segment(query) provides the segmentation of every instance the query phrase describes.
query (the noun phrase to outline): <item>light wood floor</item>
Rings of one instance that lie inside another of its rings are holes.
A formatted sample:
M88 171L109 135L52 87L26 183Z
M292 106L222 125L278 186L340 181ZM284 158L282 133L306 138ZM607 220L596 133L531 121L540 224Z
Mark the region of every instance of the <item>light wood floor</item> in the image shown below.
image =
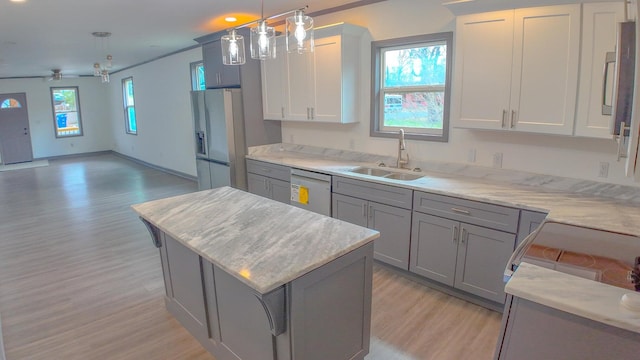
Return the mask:
M164 310L163 285L159 256L144 226L128 206L135 203L195 191L195 183L142 166L112 155L100 155L50 161L50 167L0 172L0 310L7 360L72 359L214 359ZM492 359L500 325L501 315L420 285L380 266L375 266L371 353L366 360L471 359Z

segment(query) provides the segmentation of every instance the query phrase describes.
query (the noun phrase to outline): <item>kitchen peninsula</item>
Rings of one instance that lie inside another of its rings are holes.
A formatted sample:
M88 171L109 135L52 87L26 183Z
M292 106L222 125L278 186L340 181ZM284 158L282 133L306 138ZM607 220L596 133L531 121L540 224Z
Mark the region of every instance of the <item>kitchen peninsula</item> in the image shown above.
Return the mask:
M166 292L165 301L167 308L200 342L204 347L220 359L363 359L369 350L372 279L373 239L379 236L378 232L273 201L229 187L224 187L145 203L132 206L150 231L154 243L160 250Z

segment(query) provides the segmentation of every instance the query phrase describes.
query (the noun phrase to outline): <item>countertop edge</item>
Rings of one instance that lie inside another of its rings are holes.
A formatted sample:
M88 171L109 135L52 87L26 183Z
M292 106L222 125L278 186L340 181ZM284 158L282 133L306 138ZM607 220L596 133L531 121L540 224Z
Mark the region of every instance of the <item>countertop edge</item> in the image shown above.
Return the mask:
M620 300L624 294L633 293L632 291L593 281L531 264L523 261L505 286L505 292L514 296L537 303L581 317L640 334L640 313L633 313L620 305ZM640 293L635 295L640 297Z

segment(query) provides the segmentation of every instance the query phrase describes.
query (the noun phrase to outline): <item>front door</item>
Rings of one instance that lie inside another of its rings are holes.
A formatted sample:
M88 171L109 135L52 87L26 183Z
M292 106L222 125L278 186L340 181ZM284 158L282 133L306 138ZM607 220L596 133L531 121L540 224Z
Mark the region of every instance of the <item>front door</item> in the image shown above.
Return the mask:
M33 161L32 148L27 110L26 93L15 93L13 94L0 94L0 154L2 161L5 165L16 163Z

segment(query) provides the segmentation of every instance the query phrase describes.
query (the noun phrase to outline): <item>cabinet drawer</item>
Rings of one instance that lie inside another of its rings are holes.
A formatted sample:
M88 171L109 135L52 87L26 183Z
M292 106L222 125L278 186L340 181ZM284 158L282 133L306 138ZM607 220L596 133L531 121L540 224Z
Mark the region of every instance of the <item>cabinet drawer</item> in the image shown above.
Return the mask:
M290 168L285 166L258 161L250 159L246 159L247 167L247 172L250 173L261 175L289 182L290 180Z
M387 185L334 176L332 186L333 192L377 202L384 204L403 208L407 209L411 209L412 203L412 198L413 190Z
M517 209L468 200L416 191L414 194L414 210L424 213L443 217L481 226L493 229L501 230L516 233L518 228L519 210Z

